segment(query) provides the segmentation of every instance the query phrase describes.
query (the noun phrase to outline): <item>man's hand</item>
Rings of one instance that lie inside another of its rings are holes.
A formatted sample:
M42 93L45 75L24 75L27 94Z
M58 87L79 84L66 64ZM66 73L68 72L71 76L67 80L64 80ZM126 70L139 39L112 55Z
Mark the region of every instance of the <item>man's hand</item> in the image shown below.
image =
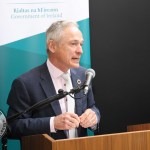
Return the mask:
M77 114L67 112L62 114L61 114L55 117L54 120L54 128L57 130L68 130L78 127L80 122L80 119Z
M97 117L95 113L92 109L87 109L80 117L80 125L85 128L91 127L95 125L97 122Z

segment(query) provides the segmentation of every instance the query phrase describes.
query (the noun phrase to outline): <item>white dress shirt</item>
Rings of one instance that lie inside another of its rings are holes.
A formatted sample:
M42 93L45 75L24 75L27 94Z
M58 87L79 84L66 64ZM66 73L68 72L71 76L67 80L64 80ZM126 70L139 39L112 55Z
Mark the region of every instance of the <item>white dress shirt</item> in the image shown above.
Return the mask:
M47 64L48 70L51 76L56 92L58 95L58 90L61 89L65 90L65 82L63 78L62 79L62 74L65 72L63 72L57 68L51 63L49 59L47 59ZM59 100L60 105L62 113L66 112L66 98L63 98ZM56 132L55 128L54 127L54 117L51 117L50 122L50 131L52 132ZM70 69L69 72L70 74Z

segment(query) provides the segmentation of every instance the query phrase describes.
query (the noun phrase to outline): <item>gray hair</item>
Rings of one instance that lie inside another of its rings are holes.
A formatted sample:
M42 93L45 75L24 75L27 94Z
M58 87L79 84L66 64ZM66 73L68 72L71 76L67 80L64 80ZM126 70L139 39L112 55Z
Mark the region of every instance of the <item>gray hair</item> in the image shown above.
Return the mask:
M46 31L46 44L48 45L49 40L56 40L54 41L59 42L61 39L63 32L63 30L67 27L71 26L75 26L75 27L79 28L78 24L76 22L64 20L60 20L62 21L57 21L51 24L51 25Z

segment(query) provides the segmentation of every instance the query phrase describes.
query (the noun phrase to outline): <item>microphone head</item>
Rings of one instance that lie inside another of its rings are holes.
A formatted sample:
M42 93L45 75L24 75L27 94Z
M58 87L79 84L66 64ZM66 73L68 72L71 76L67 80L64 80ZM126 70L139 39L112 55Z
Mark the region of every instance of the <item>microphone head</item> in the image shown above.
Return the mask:
M5 136L5 133L7 126L6 118L4 114L0 111L0 136L1 138L4 134Z
M96 74L94 70L90 68L91 69L87 69L85 73L85 75L91 74L93 78L94 78Z

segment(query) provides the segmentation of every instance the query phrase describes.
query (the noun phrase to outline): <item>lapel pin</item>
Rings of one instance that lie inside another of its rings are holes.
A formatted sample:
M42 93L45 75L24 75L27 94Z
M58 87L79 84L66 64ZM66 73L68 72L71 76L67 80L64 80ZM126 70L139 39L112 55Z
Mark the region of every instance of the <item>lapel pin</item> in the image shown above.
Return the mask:
M77 79L77 84L80 85L81 84L81 80L79 79Z

